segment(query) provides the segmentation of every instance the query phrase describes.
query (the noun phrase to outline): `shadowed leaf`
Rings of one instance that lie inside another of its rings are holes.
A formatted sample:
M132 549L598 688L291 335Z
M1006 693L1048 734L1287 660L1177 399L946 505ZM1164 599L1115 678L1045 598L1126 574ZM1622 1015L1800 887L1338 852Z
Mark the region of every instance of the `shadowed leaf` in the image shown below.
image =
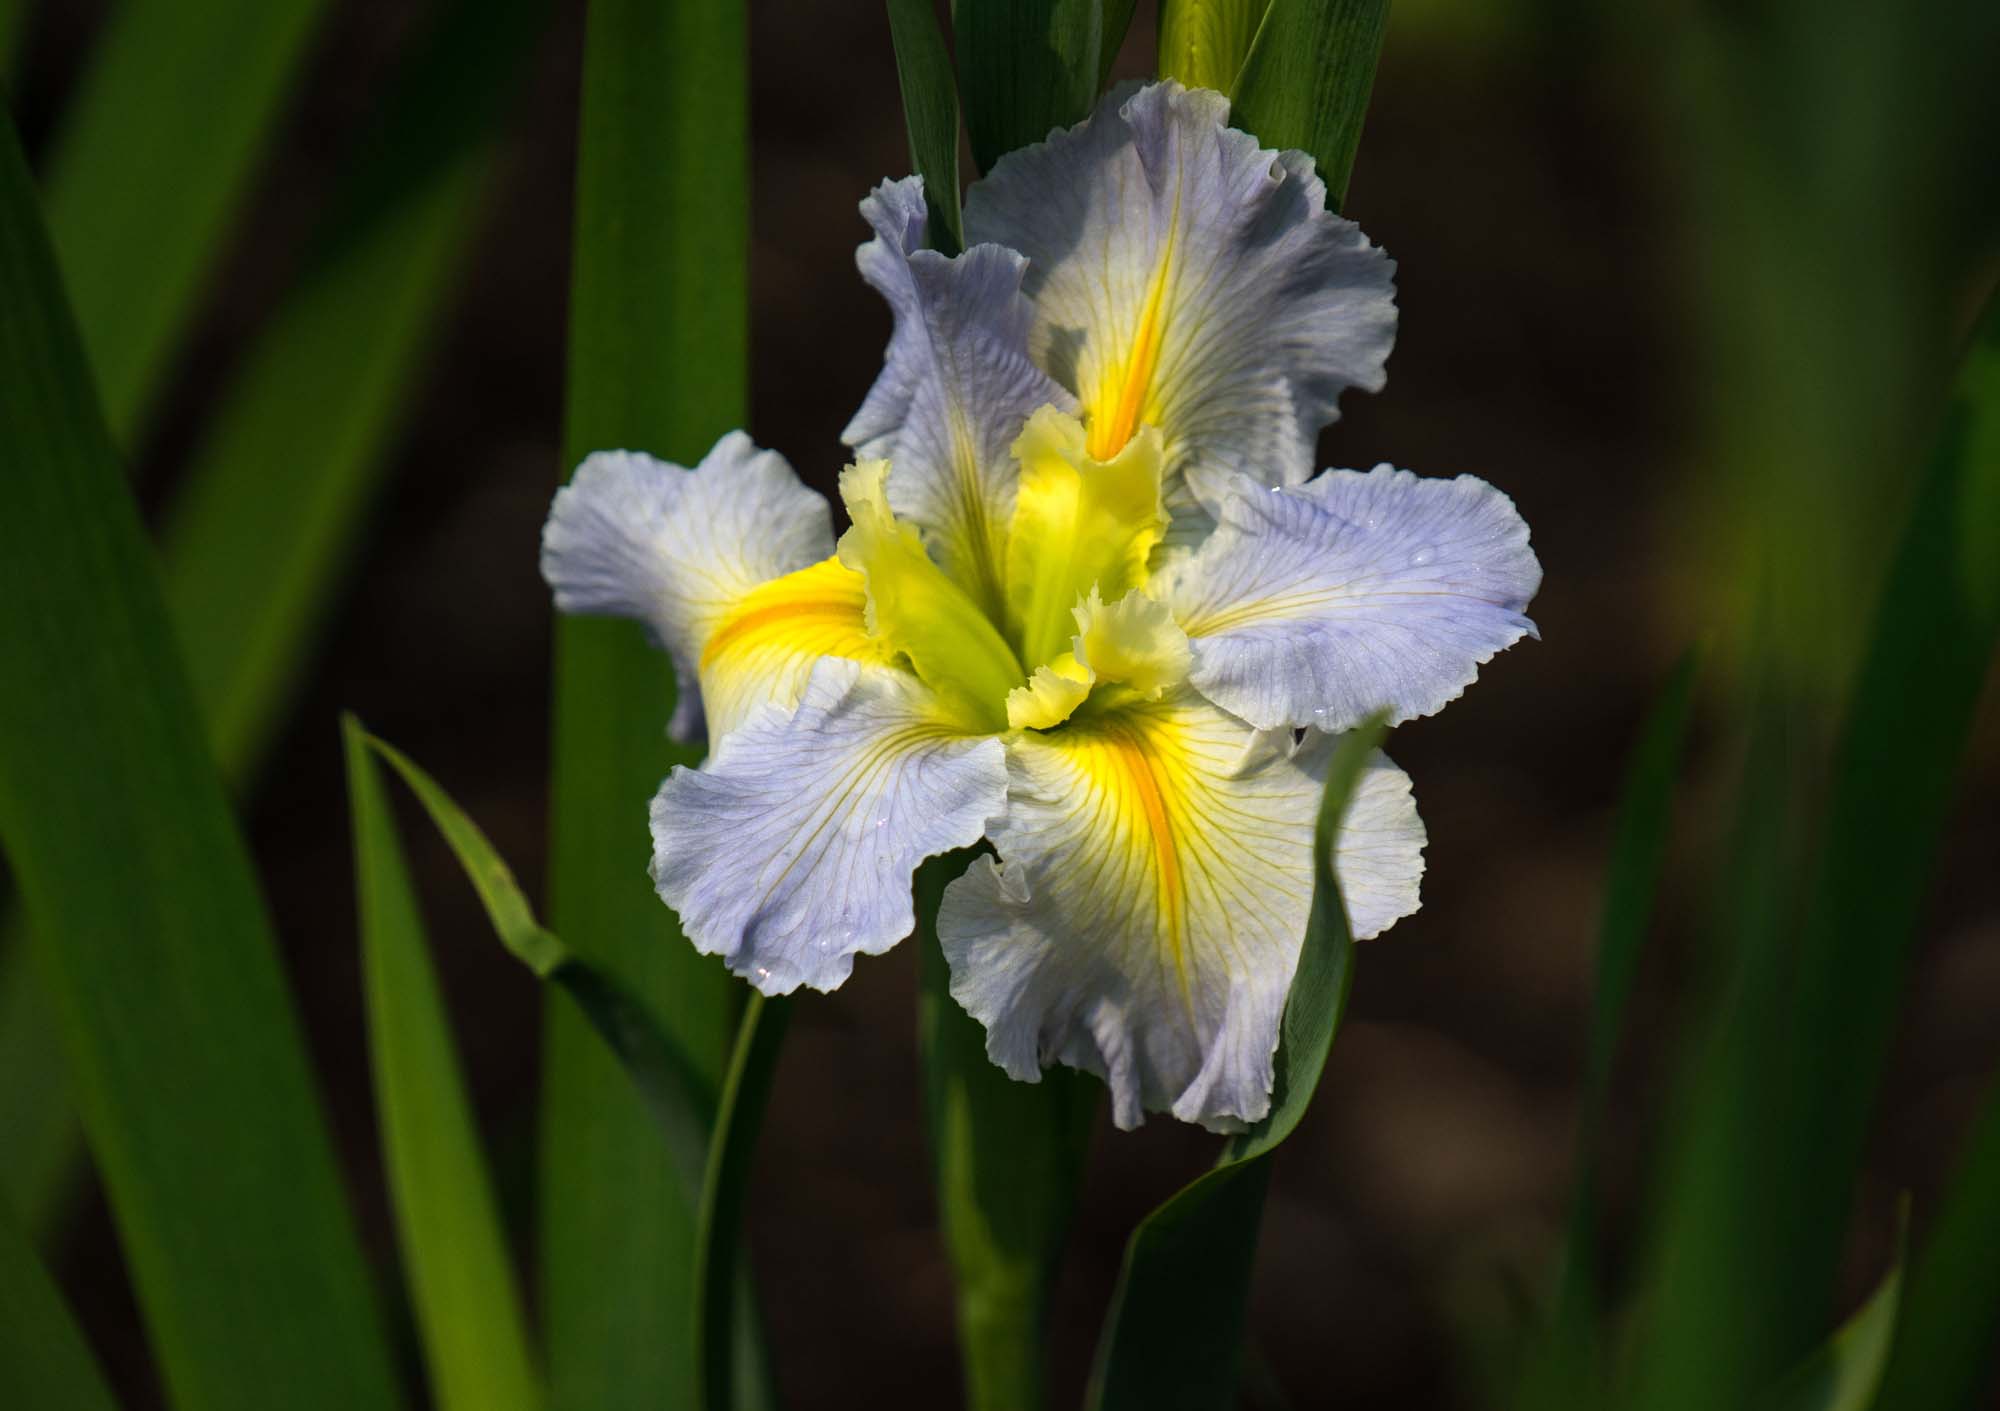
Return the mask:
M394 1407L400 1400L250 862L223 793L173 641L146 542L95 399L11 122L0 133L0 424L11 494L0 524L0 631L9 659L0 676L0 831L63 1034L67 1060L160 1369L175 1405L264 1409L280 1384L294 1407Z

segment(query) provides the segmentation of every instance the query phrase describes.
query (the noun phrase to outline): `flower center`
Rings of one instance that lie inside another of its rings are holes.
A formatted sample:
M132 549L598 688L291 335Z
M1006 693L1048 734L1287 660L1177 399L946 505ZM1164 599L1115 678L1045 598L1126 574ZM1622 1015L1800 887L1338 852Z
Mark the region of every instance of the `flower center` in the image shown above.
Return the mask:
M857 462L842 475L840 490L853 524L839 544L839 561L865 579L867 633L890 651L903 656L967 729L1046 728L1066 719L1098 681L1142 681L1156 695L1162 668L1132 655L1165 652L1167 674L1186 643L1164 608L1135 593L1148 578L1148 559L1168 525L1162 497L1163 453L1158 429L1141 426L1109 460L1092 455L1082 422L1052 406L1033 414L1011 449L1021 472L1006 546L999 621L982 609L976 584L959 584L929 556L914 528L895 519L887 498L888 461ZM1080 660L1086 640L1097 643L1097 663Z

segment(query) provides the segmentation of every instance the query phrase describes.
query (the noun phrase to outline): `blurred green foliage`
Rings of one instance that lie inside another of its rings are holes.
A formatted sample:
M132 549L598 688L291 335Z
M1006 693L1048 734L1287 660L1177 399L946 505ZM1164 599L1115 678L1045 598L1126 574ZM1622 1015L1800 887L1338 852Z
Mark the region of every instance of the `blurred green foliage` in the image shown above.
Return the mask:
M14 493L0 524L0 635L8 644L9 669L0 675L0 835L29 916L37 966L59 1016L68 1064L164 1379L178 1405L221 1408L266 1406L272 1385L292 1386L295 1406L394 1406L401 1401L249 856L229 810L174 643L148 546L97 403L11 121L0 141L0 429Z
M1691 666L1672 680L1633 760L1607 884L1573 1216L1553 1298L1509 1396L1521 1405L1925 1410L1976 1404L2000 1324L2000 1095L1989 1100L1945 1205L1914 1213L1914 1257L1833 1333L1861 1162L1935 858L2000 632L2000 315L1987 314L1953 383L1959 337L1995 269L2000 7L1928 0L1902 6L1772 0L1603 12L1565 0L1405 0L1200 4L1166 3L1159 30L1161 71L1230 90L1240 127L1314 155L1336 206L1345 193L1385 32L1418 47L1485 46L1567 84L1644 71L1657 90L1661 155L1679 183L1704 380L1695 425L1712 653L1705 709L1742 763L1681 1076L1648 1159L1643 1246L1629 1278L1610 1277L1597 1216L1601 1113L1672 815L1681 744L1696 709ZM179 1406L388 1405L400 1397L250 868L226 803L280 723L473 228L503 101L541 29L542 3L454 4L411 60L292 295L255 341L165 517L158 578L112 446L138 442L318 27L319 4L130 0L115 9L51 145L43 219L10 129L0 168L0 436L19 485L0 521L0 837L36 932L0 957L0 1055L8 1194L32 1213L63 1183L69 1112L51 1048L64 1043L169 1398ZM554 987L546 1053L540 1249L550 1404L582 1408L762 1405L768 1398L736 1228L785 1008L753 1004L686 944L630 859L629 825L667 767L699 757L659 739L674 687L664 661L626 624L563 622L554 671L552 934L472 822L407 760L349 728L349 760L380 1115L426 1372L442 1406L529 1407L543 1401L529 1330L373 753L397 769L453 844L508 946ZM744 9L594 0L584 62L564 459L623 445L690 462L745 415L749 150ZM1031 1088L998 1077L925 936L921 1032L939 1198L973 1406L1034 1406L1042 1396L1041 1328L1095 1102L1068 1073ZM1230 1405L1270 1157L1310 1099L1351 973L1338 900L1322 869L1312 939L1289 1005L1274 1116L1136 1230L1101 1349L1096 1403ZM958 244L960 114L978 168L1090 110L1133 15L1132 0L956 1L948 44L933 5L888 0L901 91L940 249ZM0 1220L0 1391L39 1407L111 1405L83 1338L21 1230ZM26 7L0 0L0 71L18 58Z

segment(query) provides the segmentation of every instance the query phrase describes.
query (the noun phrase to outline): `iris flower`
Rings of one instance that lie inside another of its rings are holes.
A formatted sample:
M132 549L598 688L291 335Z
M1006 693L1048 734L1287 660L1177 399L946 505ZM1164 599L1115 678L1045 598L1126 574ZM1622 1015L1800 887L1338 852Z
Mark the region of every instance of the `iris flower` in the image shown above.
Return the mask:
M912 872L927 856L990 844L945 892L937 922L955 998L985 1026L991 1060L1024 1081L1056 1061L1101 1075L1122 1128L1151 1110L1228 1131L1268 1111L1279 1022L1309 917L1316 803L1335 735L1385 707L1393 722L1430 714L1461 693L1489 657L1535 630L1524 612L1541 574L1512 501L1477 478L1429 479L1389 467L1312 475L1315 439L1346 388L1380 389L1394 332L1393 263L1350 222L1329 213L1310 159L1230 129L1222 96L1166 83L1115 92L1084 123L1004 158L966 196L964 254L927 250L920 180L885 182L860 204L873 233L856 262L894 313L884 368L844 435L857 457L838 482L850 526L836 540L828 507L779 456L731 432L692 470L626 451L592 454L553 502L541 562L562 611L636 617L674 658L681 686L676 733L708 732L707 762L671 772L651 806L652 879L693 943L768 994L838 987L859 955L884 952L913 931ZM1337 837L1335 865L1356 936L1373 936L1416 909L1425 837L1403 772L1376 754Z

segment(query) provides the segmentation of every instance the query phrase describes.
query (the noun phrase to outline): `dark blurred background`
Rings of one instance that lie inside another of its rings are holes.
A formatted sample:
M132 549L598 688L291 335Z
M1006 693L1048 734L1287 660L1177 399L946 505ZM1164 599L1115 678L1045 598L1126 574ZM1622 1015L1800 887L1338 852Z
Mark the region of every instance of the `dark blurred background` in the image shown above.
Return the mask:
M1543 637L1503 655L1449 712L1397 730L1390 750L1413 776L1430 836L1423 911L1361 951L1351 1005L1311 1118L1280 1159L1258 1267L1253 1325L1261 1369L1294 1405L1477 1405L1485 1350L1504 1340L1547 1279L1567 1188L1596 910L1621 772L1643 711L1684 647L1711 630L1717 583L1740 567L1716 535L1701 413L1725 373L1700 330L1697 250L1712 251L1718 186L1690 178L1711 155L1645 40L1579 8L1520 0L1403 0L1396 7L1346 212L1399 261L1400 338L1384 393L1351 397L1321 446L1325 464L1479 474L1513 495L1531 525L1547 581L1532 609ZM537 537L556 475L582 6L562 5L515 107L490 207L316 663L247 807L252 835L372 1252L394 1261L365 1061L337 712L348 707L431 769L531 883L544 871L550 607L536 570ZM933 1225L914 1053L914 955L904 947L797 1010L764 1140L749 1223L783 1394L798 1409L953 1403L958 1395L948 1271ZM838 434L878 369L889 318L852 269L861 194L908 167L888 32L877 5L753 6L752 434L828 490L844 458ZM1935 889L1857 1218L1850 1295L1879 1273L1899 1191L1923 1204L1943 1183L1971 1108L2000 1052L2000 719L1990 695ZM421 11L385 0L333 8L138 464L143 498L157 512L204 415L283 289ZM1713 709L1698 723L1662 905L1617 1086L1609 1173L1614 1257L1630 1257L1640 1174L1663 1111L1729 785L1732 761ZM522 1260L528 1263L539 993L498 947L447 852L416 820L405 830ZM1212 1156L1212 1140L1158 1117L1135 1135L1101 1127L1054 1313L1055 1405L1074 1403L1130 1225ZM136 1405L158 1404L102 1202L79 1201L59 1254L67 1291ZM32 151L41 149L102 18L102 4L36 5L16 106ZM1120 71L1151 68L1151 5L1141 7ZM1882 475L1901 484L1922 458L1916 441ZM632 866L644 866L648 839L633 819Z

